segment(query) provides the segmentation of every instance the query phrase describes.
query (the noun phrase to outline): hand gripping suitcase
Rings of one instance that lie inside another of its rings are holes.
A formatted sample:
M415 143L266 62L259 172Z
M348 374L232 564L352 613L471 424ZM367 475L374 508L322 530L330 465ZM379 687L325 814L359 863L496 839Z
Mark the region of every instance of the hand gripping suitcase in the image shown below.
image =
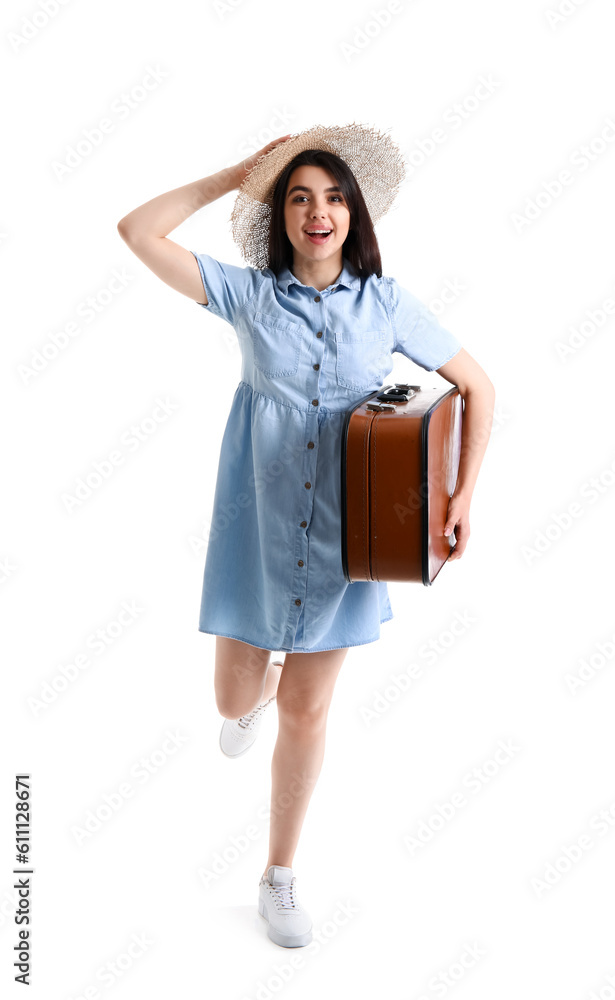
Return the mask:
M448 536L443 535L449 500L455 488L460 457L463 403L457 385L447 390L397 383L370 393L349 409L344 418L341 444L342 562L345 578L349 581L411 581L431 585L455 545L454 531Z

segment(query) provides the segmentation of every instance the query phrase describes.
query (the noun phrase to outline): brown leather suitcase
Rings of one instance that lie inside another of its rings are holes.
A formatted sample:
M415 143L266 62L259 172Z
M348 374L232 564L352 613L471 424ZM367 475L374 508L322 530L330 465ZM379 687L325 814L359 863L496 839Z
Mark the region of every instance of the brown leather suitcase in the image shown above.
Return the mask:
M448 537L443 535L449 500L456 485L461 446L463 400L456 385L447 390L398 383L371 392L348 410L344 420L341 446L342 560L344 575L349 582L360 580L409 581L431 585L455 544L454 530Z

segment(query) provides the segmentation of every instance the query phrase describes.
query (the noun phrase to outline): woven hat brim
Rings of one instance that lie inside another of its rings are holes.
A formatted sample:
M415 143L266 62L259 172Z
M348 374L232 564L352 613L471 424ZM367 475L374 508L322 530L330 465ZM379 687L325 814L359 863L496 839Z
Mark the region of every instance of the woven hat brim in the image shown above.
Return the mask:
M268 266L268 238L272 209L272 196L278 178L286 166L298 153L308 149L323 149L339 155L347 164L356 178L362 193L373 225L389 210L406 175L406 163L398 146L387 133L365 124L353 122L344 126L317 125L275 146L256 163L239 188L230 220L233 238L240 248L243 258L254 267L261 269Z

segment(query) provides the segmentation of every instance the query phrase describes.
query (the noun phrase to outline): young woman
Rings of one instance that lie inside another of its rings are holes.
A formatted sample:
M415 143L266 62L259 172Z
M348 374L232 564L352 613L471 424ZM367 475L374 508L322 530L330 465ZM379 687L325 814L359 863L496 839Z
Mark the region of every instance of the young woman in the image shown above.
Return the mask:
M405 170L399 151L387 136L355 123L342 127L316 127L295 137L281 136L247 160L152 199L125 216L118 225L119 233L136 256L165 282L235 328L241 349L242 367L222 442L203 583L199 630L216 635L215 688L217 708L225 718L220 739L222 752L236 757L253 745L265 708L276 698L280 727L272 761L272 800L269 855L259 886L259 912L267 919L269 938L286 948L309 944L312 922L296 897L293 859L308 804L323 762L327 716L337 676L350 646L373 642L392 615L386 582L345 582L341 561L340 443L344 414L353 403L386 380L395 350L457 386L464 400L461 460L444 532L455 531L456 544L448 560L460 559L468 543L470 502L490 432L495 391L485 372L425 306L393 278L384 276L374 225L392 203ZM188 250L167 238L193 212L239 188L232 219L234 237L250 267L240 267ZM285 652L284 662L269 660L272 650Z

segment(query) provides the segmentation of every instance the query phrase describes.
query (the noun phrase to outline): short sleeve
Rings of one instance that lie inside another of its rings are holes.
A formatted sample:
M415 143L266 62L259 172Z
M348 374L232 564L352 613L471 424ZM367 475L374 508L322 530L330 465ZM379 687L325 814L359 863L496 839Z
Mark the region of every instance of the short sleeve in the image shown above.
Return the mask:
M433 371L439 368L452 358L463 346L457 337L441 325L436 316L418 299L393 278L387 278L392 323L395 336L395 344L393 350L403 354L411 360L428 371Z
M263 279L262 272L251 267L241 267L222 262L206 254L201 254L191 251L197 260L207 298L207 304L199 302L195 303L213 314L231 324L235 324L236 319L255 292Z

